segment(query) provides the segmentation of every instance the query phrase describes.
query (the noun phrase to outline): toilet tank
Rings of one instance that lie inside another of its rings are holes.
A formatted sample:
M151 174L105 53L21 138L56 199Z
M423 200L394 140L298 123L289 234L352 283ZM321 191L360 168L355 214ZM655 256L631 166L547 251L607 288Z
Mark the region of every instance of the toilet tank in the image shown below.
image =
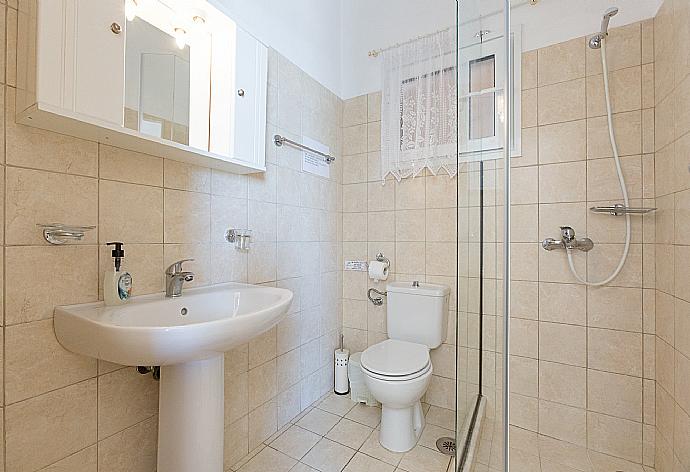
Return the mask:
M420 282L394 282L387 285L387 322L388 338L393 339L423 344L432 349L438 347L446 339L450 289L446 286Z

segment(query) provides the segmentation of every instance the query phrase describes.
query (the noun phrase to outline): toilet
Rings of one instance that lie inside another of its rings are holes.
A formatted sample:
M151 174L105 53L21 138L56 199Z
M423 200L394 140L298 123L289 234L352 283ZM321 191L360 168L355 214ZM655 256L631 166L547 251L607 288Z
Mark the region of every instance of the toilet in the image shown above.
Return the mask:
M440 346L446 336L450 290L447 286L414 282L394 282L387 285L387 328L389 338L366 349L361 356L361 365L365 382L371 393L382 405L382 412L379 441L382 446L394 452L410 451L416 444L423 430L425 423L420 401L429 385L433 371L429 351Z

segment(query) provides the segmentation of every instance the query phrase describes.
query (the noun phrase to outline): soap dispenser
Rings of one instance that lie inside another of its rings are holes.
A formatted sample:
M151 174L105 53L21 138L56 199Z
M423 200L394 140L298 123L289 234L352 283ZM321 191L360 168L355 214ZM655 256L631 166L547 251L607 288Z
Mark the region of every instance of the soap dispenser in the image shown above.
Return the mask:
M121 263L125 254L122 242L109 242L107 246L115 246L111 254L114 260L114 267L112 271L106 271L104 275L104 299L106 305L120 305L126 303L131 296L132 288L132 276L127 272L121 271Z

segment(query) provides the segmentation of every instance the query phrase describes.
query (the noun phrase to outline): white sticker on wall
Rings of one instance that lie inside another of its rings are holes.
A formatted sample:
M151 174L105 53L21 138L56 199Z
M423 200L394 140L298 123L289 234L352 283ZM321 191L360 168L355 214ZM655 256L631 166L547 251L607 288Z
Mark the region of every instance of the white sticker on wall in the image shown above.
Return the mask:
M366 272L368 269L367 262L365 261L345 261L344 268L345 271L361 271Z
M330 165L326 162L322 156L308 151L303 151L302 170L305 172L317 175L326 178L330 178ZM329 147L317 141L307 137L303 137L303 144L306 146L316 150L325 154L329 154L330 150Z

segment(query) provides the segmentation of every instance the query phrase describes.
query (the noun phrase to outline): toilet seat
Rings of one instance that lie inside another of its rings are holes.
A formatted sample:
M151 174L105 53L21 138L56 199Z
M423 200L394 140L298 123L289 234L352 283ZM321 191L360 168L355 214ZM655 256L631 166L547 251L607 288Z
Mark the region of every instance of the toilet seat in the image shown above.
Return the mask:
M431 364L428 347L424 345L410 342L388 339L366 349L361 356L361 366L367 375L378 379L390 381L404 381L414 379L426 374L432 368Z

